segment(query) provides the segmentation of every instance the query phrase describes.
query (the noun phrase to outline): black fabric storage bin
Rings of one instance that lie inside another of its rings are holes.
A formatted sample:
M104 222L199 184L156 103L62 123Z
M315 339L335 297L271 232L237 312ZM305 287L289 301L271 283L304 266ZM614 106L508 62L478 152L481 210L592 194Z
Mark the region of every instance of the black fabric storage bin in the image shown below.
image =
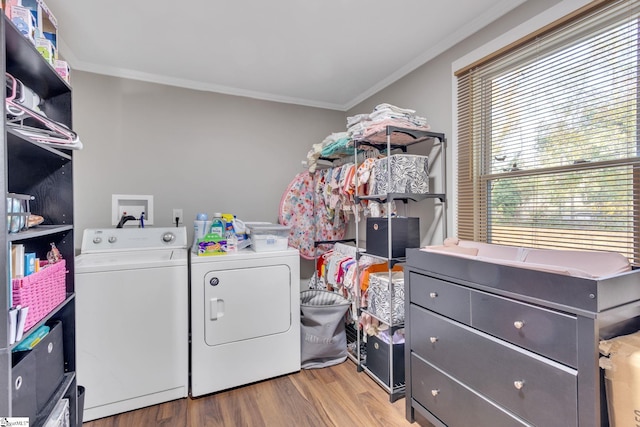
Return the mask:
M11 381L12 405L12 417L29 417L30 424L35 424L37 414L36 397L36 365L35 354L31 351L12 353L12 377Z
M51 397L62 382L64 378L64 359L62 322L56 322L47 325L51 328L48 334L36 345L32 351L35 357L37 377L36 386L36 400L38 412L45 407Z
M390 344L381 340L376 336L369 336L367 339L366 362L366 366L374 375L391 388L389 374L389 354ZM393 377L394 385L404 384L405 380L405 375L404 344L393 344Z
M392 258L405 257L406 253L406 248L416 248L420 247L420 235L419 218L415 217L394 217L391 219L392 235ZM388 257L388 218L367 218L366 231L366 253L383 257Z

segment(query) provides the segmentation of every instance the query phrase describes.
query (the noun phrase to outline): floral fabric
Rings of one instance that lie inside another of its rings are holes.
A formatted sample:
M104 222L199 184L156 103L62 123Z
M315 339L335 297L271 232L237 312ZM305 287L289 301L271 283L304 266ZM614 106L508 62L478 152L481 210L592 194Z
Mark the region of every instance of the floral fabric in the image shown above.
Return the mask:
M284 225L291 226L289 241L290 246L298 249L302 257L308 259L314 259L316 254L314 243L318 241L343 239L346 233L347 223L347 215L342 208L339 201L330 200L332 190L329 184L332 180L331 174L337 172L331 169L317 171L313 174L306 172L298 174L289 185L282 197L280 207L279 222Z

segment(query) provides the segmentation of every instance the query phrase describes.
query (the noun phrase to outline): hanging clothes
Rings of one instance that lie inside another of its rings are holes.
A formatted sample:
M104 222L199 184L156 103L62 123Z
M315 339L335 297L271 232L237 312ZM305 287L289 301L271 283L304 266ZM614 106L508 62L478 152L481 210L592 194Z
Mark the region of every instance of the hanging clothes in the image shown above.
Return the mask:
M280 224L291 226L289 241L289 245L299 250L302 257L306 259L314 259L315 253L315 241L345 239L348 219L343 209L337 208L331 208L329 201L331 193L326 187L328 174L327 170L319 170L312 174L308 172L303 172L295 176L283 194L280 205L279 220Z

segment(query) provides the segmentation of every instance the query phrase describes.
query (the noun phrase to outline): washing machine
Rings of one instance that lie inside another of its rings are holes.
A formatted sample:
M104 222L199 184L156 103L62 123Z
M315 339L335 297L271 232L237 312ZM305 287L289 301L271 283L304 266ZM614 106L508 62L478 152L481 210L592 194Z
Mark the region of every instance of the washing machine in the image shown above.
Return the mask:
M75 262L77 381L86 388L84 404L84 422L188 396L188 254L186 229L182 227L146 227L142 228L122 228L88 229L84 231L81 252Z
M300 269L299 252L294 249L270 252L255 252L249 248L236 253L214 256L200 256L190 253L191 273L191 395L195 397L271 378L300 370Z

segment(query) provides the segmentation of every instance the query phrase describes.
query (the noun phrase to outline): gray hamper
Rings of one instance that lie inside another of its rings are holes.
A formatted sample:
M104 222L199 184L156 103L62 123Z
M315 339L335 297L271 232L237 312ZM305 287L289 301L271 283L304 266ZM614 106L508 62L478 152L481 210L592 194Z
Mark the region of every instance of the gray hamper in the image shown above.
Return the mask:
M344 362L347 357L347 347L345 329L345 315L350 305L349 301L342 296L333 292L321 290L307 290L301 292L301 365L303 369L323 368Z

